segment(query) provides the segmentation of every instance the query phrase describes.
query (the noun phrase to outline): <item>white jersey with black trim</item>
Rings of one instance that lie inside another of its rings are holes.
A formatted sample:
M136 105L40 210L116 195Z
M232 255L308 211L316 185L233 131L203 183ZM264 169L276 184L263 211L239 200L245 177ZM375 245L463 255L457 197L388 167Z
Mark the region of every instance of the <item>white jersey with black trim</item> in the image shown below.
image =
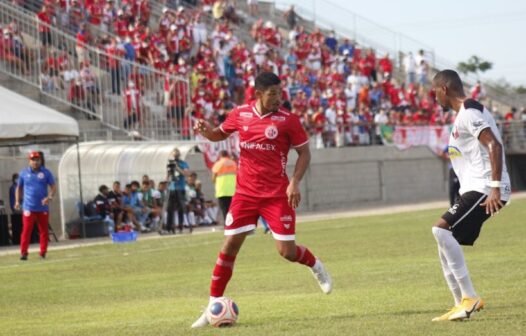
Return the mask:
M451 162L454 170L459 179L460 185L460 194L470 191L475 191L489 195L490 189L489 183L492 179L491 168L489 153L485 147L480 143L479 138L481 131L489 127L498 141L502 144L501 136L494 119L491 114L483 105L472 99L466 99L463 104L456 117L449 140L448 151ZM510 199L511 189L510 180L505 161L504 148L503 150L503 159L501 183L501 199L506 201Z

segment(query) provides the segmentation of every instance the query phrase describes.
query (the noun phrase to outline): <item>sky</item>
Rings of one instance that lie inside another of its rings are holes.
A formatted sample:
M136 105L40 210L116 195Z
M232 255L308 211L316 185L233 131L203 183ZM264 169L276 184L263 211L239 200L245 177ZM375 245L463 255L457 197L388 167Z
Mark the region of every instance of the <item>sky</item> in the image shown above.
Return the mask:
M355 25L357 33L392 49L400 49L404 51L417 50L422 46L433 49L441 63L455 65L475 55L493 63L493 69L481 75L481 79L497 80L503 78L514 85L526 85L526 0L448 0L434 1L398 0L394 1L388 0L275 0L279 4L296 3L299 14L302 8L310 13L315 12L317 20L333 27L337 32L349 28L352 32ZM355 21L354 13L358 15Z

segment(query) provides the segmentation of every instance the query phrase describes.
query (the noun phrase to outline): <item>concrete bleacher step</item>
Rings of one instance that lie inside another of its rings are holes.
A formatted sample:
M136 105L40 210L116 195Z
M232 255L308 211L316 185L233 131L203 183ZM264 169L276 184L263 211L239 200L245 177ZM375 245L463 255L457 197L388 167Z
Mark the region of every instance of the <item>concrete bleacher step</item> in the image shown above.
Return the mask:
M81 130L100 130L105 128L101 121L97 120L78 120L79 128Z

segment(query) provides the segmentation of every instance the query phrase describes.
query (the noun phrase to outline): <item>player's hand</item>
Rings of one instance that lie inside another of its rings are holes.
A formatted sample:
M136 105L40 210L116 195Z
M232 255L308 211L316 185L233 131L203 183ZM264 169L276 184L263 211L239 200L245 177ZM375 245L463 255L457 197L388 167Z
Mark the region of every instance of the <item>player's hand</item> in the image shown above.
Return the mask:
M202 135L206 137L206 133L207 134L213 130L212 126L206 121L202 119L198 119L194 127L194 131L201 133Z
M486 209L486 214L490 214L492 217L494 214L498 214L499 210L504 206L501 200L501 197L500 188L491 188L490 194L489 195L484 202L480 204L481 207L485 207Z
M299 188L299 184L293 179L292 178L287 188L286 192L288 200L288 204L294 209L297 208L301 200L301 194Z
M14 205L15 210L21 210L21 207L19 202L16 202Z
M49 197L47 197L42 200L42 205L48 205L50 201Z

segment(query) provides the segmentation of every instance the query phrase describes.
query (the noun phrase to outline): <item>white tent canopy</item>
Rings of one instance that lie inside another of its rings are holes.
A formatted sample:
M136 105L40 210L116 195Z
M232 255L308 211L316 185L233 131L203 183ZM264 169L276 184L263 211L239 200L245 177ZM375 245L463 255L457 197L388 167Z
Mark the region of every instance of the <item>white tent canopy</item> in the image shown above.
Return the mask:
M80 155L81 179L82 196L84 203L94 198L98 193L99 186L104 184L111 188L113 181L120 181L122 187L134 180L140 181L143 174L147 174L152 179L158 182L166 178L166 166L174 148L178 148L181 153L181 158L185 157L191 149L195 147L196 142L188 141L180 142L92 142L80 143L77 151L77 146L73 146L66 150L60 162L58 173L60 192L62 232L66 232L66 223L79 218L79 214L77 205L80 200L78 162L77 154Z
M79 137L79 132L78 123L72 118L58 112L50 108L40 104L0 86L0 142L15 142L41 140L49 140L67 137Z

